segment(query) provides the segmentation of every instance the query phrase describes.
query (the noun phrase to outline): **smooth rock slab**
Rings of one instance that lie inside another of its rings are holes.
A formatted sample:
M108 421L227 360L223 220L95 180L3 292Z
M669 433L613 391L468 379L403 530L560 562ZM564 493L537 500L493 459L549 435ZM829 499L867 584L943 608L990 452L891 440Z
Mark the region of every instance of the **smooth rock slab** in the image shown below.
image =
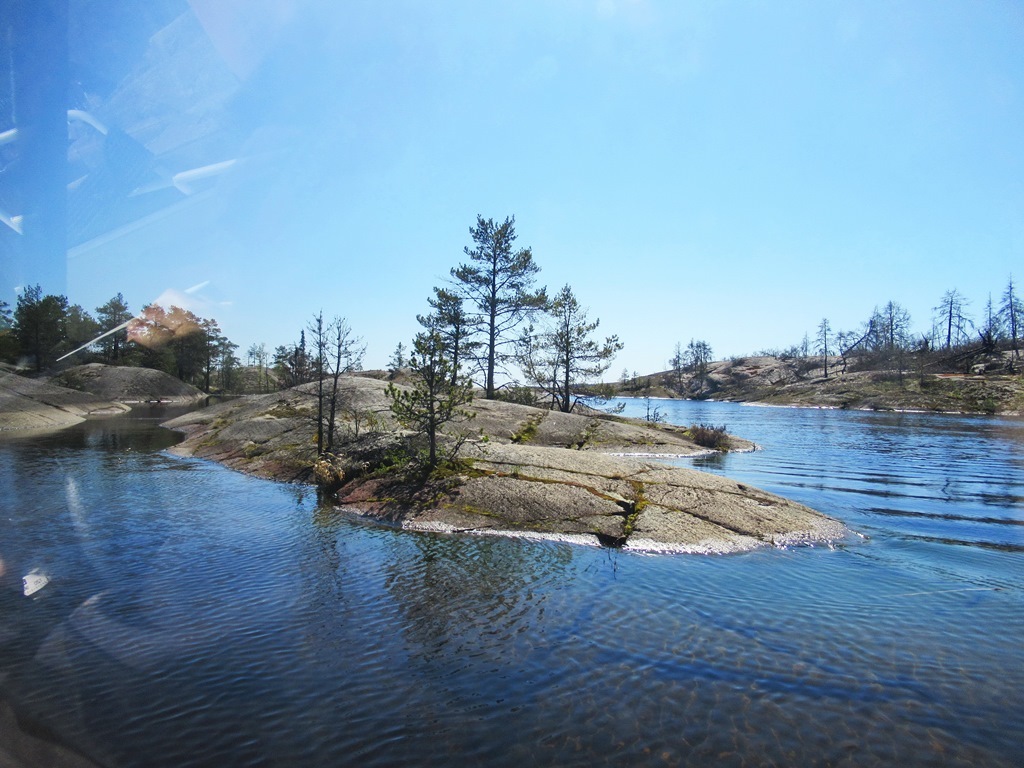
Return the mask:
M79 423L92 416L116 415L131 410L128 406L104 400L92 394L72 390L53 385L37 379L28 378L0 369L0 431L19 430L44 430L57 429Z
M721 477L644 458L611 454L641 452L697 455L705 452L680 431L588 415L564 414L508 403L473 401L476 418L454 427L474 436L463 444L460 455L469 466L458 474L422 479L376 470L387 453L411 437L391 420L383 381L345 377L346 401L358 403L366 423L356 438L356 424L344 418L338 427L345 439L337 448L336 466L343 479L336 498L342 508L393 525L423 530L538 535L575 541L603 542L659 551L723 553L747 550L760 546L837 540L849 534L843 525L804 506ZM166 424L189 435L173 452L213 459L239 470L280 480L305 479L316 457L310 414L313 401L306 386L284 392L233 401L182 416ZM371 415L376 426L372 433L364 428ZM734 445L745 448L752 444L733 437Z
M407 498L396 502L351 492L340 501L370 516L399 521L406 528L486 533L500 531L587 535L600 542L622 544L629 548L670 552L725 553L743 551L762 546L837 540L850 534L843 525L807 507L730 480L686 468L665 466L648 460L603 455L560 448L513 445L476 444L463 451L472 461L474 474L455 480L451 490L426 495L412 505Z
M49 383L62 387L92 394L103 399L126 403L160 402L165 403L187 403L206 398L206 393L162 371L132 366L115 366L98 363L91 363L68 368L52 378Z

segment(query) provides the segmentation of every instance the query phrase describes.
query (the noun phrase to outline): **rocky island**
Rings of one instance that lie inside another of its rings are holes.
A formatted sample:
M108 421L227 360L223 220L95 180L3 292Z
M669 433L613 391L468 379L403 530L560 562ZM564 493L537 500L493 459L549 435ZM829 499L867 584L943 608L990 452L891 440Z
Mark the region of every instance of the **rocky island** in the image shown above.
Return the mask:
M471 417L449 427L446 439L457 457L440 471L425 473L412 470L406 458L412 437L391 418L385 381L363 376L345 376L342 381L341 441L333 456L317 459L314 432L315 400L311 384L271 394L228 401L175 418L164 424L187 435L172 452L214 460L248 474L282 481L316 481L330 492L340 509L404 528L437 531L537 535L655 551L724 553L748 550L762 546L833 541L849 534L843 525L816 511L725 478L656 461L654 457L694 456L706 452L680 427L654 425L597 413L569 414L499 401L476 399L466 408ZM730 436L730 450L753 450L750 442Z
M66 427L90 418L123 414L130 411L132 403L183 404L203 400L207 396L196 388L160 371L142 368L109 366L95 363L70 368L48 379L23 377L10 366L0 366L0 431L48 430Z
M130 411L130 406L99 398L94 395L54 385L42 380L23 377L4 366L0 371L0 432L12 431L56 429L82 422L90 416L113 415Z
M147 368L106 365L97 362L70 367L49 379L50 384L91 394L101 398L127 404L142 403L185 404L202 400L208 396L198 388L162 371Z
M709 363L703 375L664 371L621 384L617 392L623 396L709 399L738 402L822 408L873 410L890 410L1017 415L1024 413L1024 379L1019 370L1019 363L1005 353L971 357L976 363L967 367L933 366L926 370L912 360L901 367L889 364L847 369L840 358L830 358L827 376L821 356L808 358L762 355L740 357Z

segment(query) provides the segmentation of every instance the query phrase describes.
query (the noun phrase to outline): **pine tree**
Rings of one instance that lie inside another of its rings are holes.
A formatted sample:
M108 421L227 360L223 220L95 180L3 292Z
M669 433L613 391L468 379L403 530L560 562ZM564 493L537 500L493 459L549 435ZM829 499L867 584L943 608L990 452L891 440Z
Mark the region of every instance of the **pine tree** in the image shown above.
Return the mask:
M26 287L18 298L13 316L15 332L19 345L21 354L33 361L35 370L40 372L51 364L67 338L66 323L68 307L67 299L63 296L47 295L43 296L39 285Z
M388 372L393 376L406 366L406 350L403 343L399 341L388 362Z
M939 326L944 328L944 345L946 349L966 343L968 337L967 332L971 322L966 314L967 300L957 289L951 289L944 294L938 306L933 309L937 313Z
M685 357L681 342L676 342L673 355L668 362L673 374L674 384L677 391L681 391L682 387L682 376L684 371Z
M117 363L121 358L128 338L126 329L133 316L121 293L117 295L101 306L96 308L96 317L100 331L108 335L100 339L100 345L103 356L107 361Z
M828 379L828 359L830 352L829 343L832 330L827 318L823 318L818 328L817 340L818 342L818 353L822 356L823 360L824 378Z
M338 409L342 406L339 382L342 375L347 374L360 369L365 349L361 338L354 335L346 319L336 316L328 326L328 345L325 372L329 377L330 385L327 390L326 415L327 413L325 451L329 452L334 449L334 443Z
M495 375L502 363L509 358L508 348L516 342L515 330L528 316L544 307L547 301L544 289L534 290L533 285L540 268L534 261L529 247L513 251L516 236L514 216L499 224L477 215L477 226L469 228L475 247L463 249L471 261L452 270L459 294L470 303L472 313L469 319L476 335L481 339L482 352L480 362L483 370L485 395L488 400L496 397Z
M1002 300L999 310L999 315L1003 325L1009 335L1012 347L1013 359L1019 358L1019 343L1024 325L1024 304L1015 289L1012 274L1007 282L1007 286L1002 296Z
M429 327L414 338L409 364L413 379L411 389L401 389L390 383L385 393L391 401L391 411L400 424L427 438L427 468L432 469L438 465L438 440L441 427L458 418L470 415L460 408L471 401L473 395L472 384L467 378L456 376L444 337L437 329Z
M0 359L9 360L15 359L17 355L17 341L13 329L13 315L10 306L7 302L0 300Z
M583 394L580 386L600 376L610 367L613 358L623 347L617 336L607 337L602 344L590 337L599 326L599 319L589 323L587 310L580 305L569 285L565 285L546 308L549 322L541 332L535 333L531 326L523 336L520 343L520 362L530 382L551 394L554 407L563 412L570 413Z
M694 375L698 387L703 387L708 374L708 367L712 361L712 348L708 342L701 340L691 340L687 346L686 355L686 359L690 368Z
M417 321L424 327L437 330L441 335L446 348L452 369L453 383L461 373L464 361L481 346L471 338L472 329L470 319L463 306L463 299L454 292L434 287L435 295L427 300L434 311L427 316L417 315Z

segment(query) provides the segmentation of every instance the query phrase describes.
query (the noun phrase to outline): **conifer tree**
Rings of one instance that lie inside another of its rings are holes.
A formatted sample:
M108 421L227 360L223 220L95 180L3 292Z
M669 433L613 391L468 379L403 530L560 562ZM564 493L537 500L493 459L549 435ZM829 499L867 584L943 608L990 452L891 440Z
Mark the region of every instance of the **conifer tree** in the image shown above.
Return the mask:
M819 325L817 335L818 351L821 355L823 360L824 378L828 379L828 358L830 354L830 349L829 344L832 331L831 327L827 318L823 318Z
M118 362L122 357L127 340L127 325L133 316L122 294L118 294L96 309L96 317L101 332L110 334L100 340L100 346L105 359L111 362Z
M47 295L43 297L40 285L26 287L19 296L13 316L15 333L22 354L33 362L35 370L39 372L51 364L67 337L66 324L68 302L65 296Z
M10 306L7 302L0 300L0 359L12 360L17 356L17 340L13 331L13 315Z
M1010 337L1013 359L1019 358L1019 343L1024 325L1024 303L1016 291L1012 276L1007 280L1007 286L1002 296L1002 301L999 309L999 313L1003 326Z
M967 299L956 289L952 289L944 293L939 305L933 309L937 314L937 325L945 330L940 331L945 337L943 346L947 349L966 343L968 339L968 329L971 324L971 319L966 315Z
M698 387L702 387L706 380L708 372L708 367L712 361L713 352L709 343L705 341L691 339L686 350L686 360L693 374Z
M399 342L388 361L388 371L392 377L400 371L407 364L406 353L406 349L403 343Z
M408 363L414 380L410 389L401 389L390 383L385 393L391 401L391 409L397 421L404 426L425 437L427 441L427 469L433 469L439 463L438 452L439 433L443 426L457 418L470 416L460 407L472 401L472 384L467 378L459 376L450 359L450 353L442 333L435 327L428 326L423 332L416 334Z
M602 343L590 337L599 326L600 320L588 321L588 310L580 305L569 285L565 285L550 303L547 309L549 324L537 334L531 326L524 334L520 342L520 361L523 369L531 383L549 393L554 407L569 414L583 394L580 390L582 385L599 377L609 368L614 357L623 347L617 336L607 337Z
M529 248L513 250L516 237L514 216L499 224L478 215L476 226L469 229L475 246L463 250L471 261L452 270L459 294L470 303L470 323L481 344L480 366L483 372L486 399L494 399L496 395L495 376L501 364L511 356L509 349L516 341L515 329L531 314L543 308L547 301L544 289L534 290L533 285L539 269Z
M464 309L462 297L451 291L434 287L435 295L427 300L434 311L427 316L417 315L417 321L426 328L437 330L441 335L446 348L452 371L453 384L461 373L464 362L481 346L471 338L472 329L469 316Z
M325 322L322 309L308 325L312 347L311 373L316 384L315 395L317 400L315 417L318 456L333 449L340 392L340 379L342 375L359 369L365 349L360 339L354 336L346 320L336 316L333 320Z
M682 386L682 378L685 361L685 357L681 343L677 341L675 345L673 355L669 361L669 365L672 371L674 384L676 390L681 390Z

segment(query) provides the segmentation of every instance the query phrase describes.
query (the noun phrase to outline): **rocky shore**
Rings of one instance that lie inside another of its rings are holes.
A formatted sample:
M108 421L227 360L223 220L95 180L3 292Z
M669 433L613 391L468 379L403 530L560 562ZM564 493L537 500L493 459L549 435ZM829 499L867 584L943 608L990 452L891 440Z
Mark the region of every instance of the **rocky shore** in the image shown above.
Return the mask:
M387 383L370 378L350 377L343 380L343 440L334 457L318 466L321 482L330 484L339 509L401 527L426 530L558 537L656 551L719 553L743 551L762 546L834 541L849 534L842 524L804 506L724 478L643 458L691 456L707 453L680 429L602 415L565 414L510 403L476 400L469 408L474 417L449 429L449 440L461 441L457 461L442 471L426 474L413 472L400 458L412 437L393 422L384 392ZM172 419L165 426L185 432L186 439L172 450L177 454L212 459L249 474L285 481L312 481L316 456L312 417L315 401L310 391L299 389L230 401ZM731 436L731 450L752 450L750 442Z
M162 372L147 369L89 364L68 369L49 379L30 378L20 375L8 368L0 368L0 432L59 429L91 418L123 414L131 410L130 404L143 402L180 403L194 402L206 397L201 391Z
M99 398L94 395L52 385L42 380L26 378L6 370L0 370L0 432L13 431L57 429L79 423L90 417L121 414L130 410L130 406Z
M766 356L749 356L711 363L706 376L700 380L688 372L678 378L670 371L651 374L620 390L621 396L684 397L741 402L826 408L1018 415L1024 413L1024 375L1006 372L1006 361L993 362L991 371L980 365L971 373L939 373L909 369L843 370L838 358L829 358L829 375L825 377L820 358L781 358Z
M144 368L106 365L97 363L91 363L66 369L49 380L50 384L94 395L101 398L127 404L142 403L185 404L204 399L207 395L197 388L161 371Z

